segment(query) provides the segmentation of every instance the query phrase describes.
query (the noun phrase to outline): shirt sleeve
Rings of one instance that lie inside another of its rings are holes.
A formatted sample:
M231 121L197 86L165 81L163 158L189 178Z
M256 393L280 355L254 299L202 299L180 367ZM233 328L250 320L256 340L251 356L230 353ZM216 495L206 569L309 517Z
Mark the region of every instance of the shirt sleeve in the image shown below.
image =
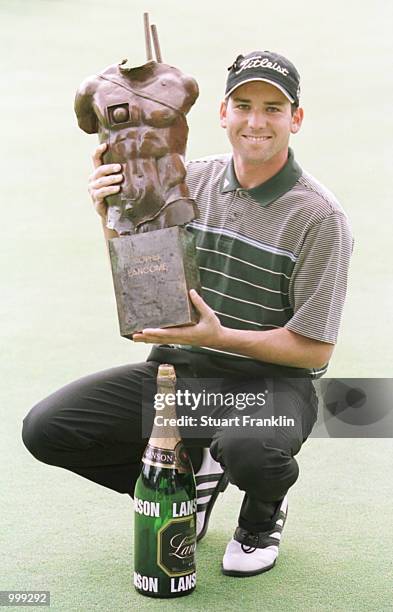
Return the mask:
M333 213L322 221L312 226L306 236L293 272L289 288L289 298L294 314L284 327L292 331L307 337L332 344L336 344L346 294L349 263L353 247L353 240L347 219L343 213Z

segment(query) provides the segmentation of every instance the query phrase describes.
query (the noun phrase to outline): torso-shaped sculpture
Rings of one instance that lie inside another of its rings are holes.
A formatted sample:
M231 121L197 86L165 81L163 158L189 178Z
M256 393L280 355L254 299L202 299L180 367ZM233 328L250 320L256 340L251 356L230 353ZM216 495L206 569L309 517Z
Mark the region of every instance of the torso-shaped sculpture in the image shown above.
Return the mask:
M80 128L89 134L98 132L100 142L109 144L103 159L104 163L121 163L124 177L120 192L106 198L108 205L107 226L121 234L129 234L178 225L183 225L198 216L194 200L190 199L185 177L184 158L188 132L186 115L198 97L198 86L195 80L174 67L161 63L150 61L140 67L126 68L124 60L85 80L78 89L75 101L75 110Z

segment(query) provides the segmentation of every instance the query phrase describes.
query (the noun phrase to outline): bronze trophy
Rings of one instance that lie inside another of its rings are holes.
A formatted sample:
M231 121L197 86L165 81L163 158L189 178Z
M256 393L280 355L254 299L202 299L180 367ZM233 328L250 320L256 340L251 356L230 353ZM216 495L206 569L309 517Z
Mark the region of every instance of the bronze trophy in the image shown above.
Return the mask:
M184 162L188 131L186 115L198 97L198 86L195 80L173 67L162 62L156 26L149 27L148 13L144 13L147 64L127 69L124 60L85 80L76 92L75 110L80 128L89 134L98 133L100 143L106 142L108 146L103 159L104 163L121 163L124 178L120 192L106 198L108 206L107 227L116 231L119 236L108 241L121 335L127 337L147 327L167 327L197 323L198 316L190 301L188 291L193 288L200 292L200 285L194 237L183 226L197 217L198 213L195 202L190 198L185 180L186 172ZM150 29L152 36L157 61L153 61Z

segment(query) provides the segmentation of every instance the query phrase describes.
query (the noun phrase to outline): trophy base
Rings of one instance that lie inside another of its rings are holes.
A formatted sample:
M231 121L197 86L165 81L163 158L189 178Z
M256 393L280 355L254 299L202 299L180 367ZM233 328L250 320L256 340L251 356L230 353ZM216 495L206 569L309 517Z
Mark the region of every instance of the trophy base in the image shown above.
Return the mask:
M200 293L199 270L196 261L195 237L183 227L175 226L135 235L117 237L109 240L109 249L121 336L131 338L134 333L148 327L161 328L185 325L192 325L198 322L199 317L189 298L189 290L194 289Z

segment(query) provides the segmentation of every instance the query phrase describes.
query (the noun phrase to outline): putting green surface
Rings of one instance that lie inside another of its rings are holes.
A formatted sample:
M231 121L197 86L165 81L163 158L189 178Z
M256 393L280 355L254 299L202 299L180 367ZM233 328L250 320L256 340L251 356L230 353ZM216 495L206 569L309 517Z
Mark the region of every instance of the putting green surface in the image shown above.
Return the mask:
M228 67L239 52L272 48L292 58L302 75L302 98L306 116L303 127L292 143L299 163L336 193L350 217L356 241L342 329L329 372L330 377L391 377L393 335L391 323L392 281L390 250L392 219L388 168L391 158L391 5L383 0L372 2L293 3L288 0L265 6L256 0L237 6L222 2L171 3L88 0L0 0L2 91L2 238L0 243L2 284L1 317L1 456L0 589L51 589L53 611L146 609L235 610L391 610L392 542L392 487L393 449L391 440L311 439L300 453L301 478L290 493L289 515L277 568L265 575L241 580L220 576L220 563L225 546L234 529L242 493L230 486L215 508L208 534L198 548L198 588L192 596L168 602L150 600L135 593L132 586L132 501L61 470L38 463L25 450L20 439L21 419L35 402L66 382L95 370L144 359L149 348L136 346L119 337L112 283L100 225L90 203L86 187L91 168L90 155L98 140L79 131L73 112L73 98L78 85L87 76L127 56L134 66L145 62L141 12L148 10L158 25L164 60L195 76L202 94L189 115L189 158L229 150L224 131L219 128L217 111Z
M46 589L51 591L52 608L57 611L113 610L146 609L153 607L158 610L223 610L354 611L391 611L391 593L392 557L391 553L393 505L390 476L393 466L390 440L351 440L313 439L305 445L299 458L301 477L289 496L289 512L277 565L270 573L250 578L238 579L221 576L220 565L225 546L234 531L242 493L231 485L216 504L207 534L197 548L198 589L190 596L169 602L148 599L134 592L132 584L132 507L130 498L113 493L57 468L34 464L25 454L16 440L8 445L6 456L2 457L2 558L0 589ZM17 428L13 427L9 433L18 436Z

